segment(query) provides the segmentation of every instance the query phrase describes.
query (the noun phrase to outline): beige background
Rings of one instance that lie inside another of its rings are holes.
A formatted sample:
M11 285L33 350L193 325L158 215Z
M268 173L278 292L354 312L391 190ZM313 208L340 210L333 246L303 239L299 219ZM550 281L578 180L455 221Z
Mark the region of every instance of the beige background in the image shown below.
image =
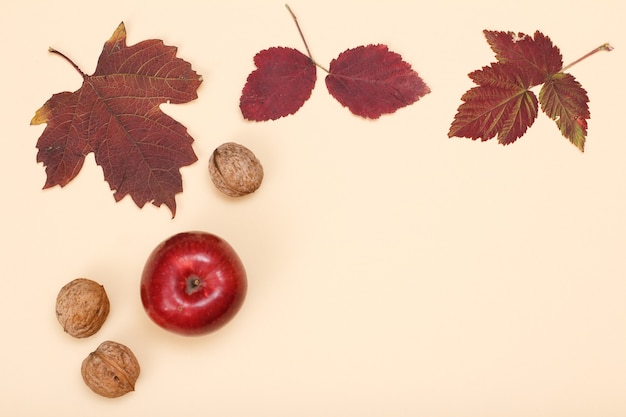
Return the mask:
M355 117L328 95L321 70L314 93L297 114L268 124L243 122L237 103L255 53L272 45L304 48L283 1L112 1L100 2L58 1L5 2L0 13L2 102L2 141L0 187L3 193L0 286L0 320L3 361L0 383L0 413L4 416L169 416L173 415L374 417L387 416L468 417L626 416L626 268L623 255L626 244L626 141L624 136L626 39L620 1L507 1L291 1L316 59L325 64L349 47L383 42L410 62L433 90L421 102L373 122ZM93 72L103 44L122 20L127 26L129 45L155 37L175 46L204 78L196 102L162 108L190 129L199 162L182 170L184 185L174 221L165 207L137 209L128 198L116 204L91 154L77 178L64 189L41 190L46 172L36 161L36 141L45 126L28 126L32 115L54 93L79 89L81 79L68 63L46 51L50 45L68 54L87 73ZM445 136L463 94L472 84L466 73L492 62L493 57L481 30L543 31L560 47L566 64L606 41L617 49L593 57L570 70L590 94L592 116L585 154L573 147L543 113L520 141L508 147ZM195 229L209 231L225 237L240 253L249 273L249 293L243 309L231 325L209 336L191 339L165 333L148 320L139 301L138 279L151 248L173 233ZM81 359L107 338L125 343L135 351L143 370L135 392L115 401L97 397L83 385L79 370ZM56 294L64 283L81 275L104 283L111 299L112 313L99 334L78 341L63 333L53 314ZM222 196L211 186L206 167L211 150L229 140L249 146L264 163L266 177L261 189L250 197L234 201Z

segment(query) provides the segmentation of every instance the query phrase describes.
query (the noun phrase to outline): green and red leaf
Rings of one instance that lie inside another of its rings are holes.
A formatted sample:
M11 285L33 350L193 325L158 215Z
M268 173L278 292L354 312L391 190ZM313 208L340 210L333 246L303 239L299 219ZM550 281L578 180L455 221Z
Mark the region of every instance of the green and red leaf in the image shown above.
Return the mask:
M587 129L587 121L590 117L587 93L573 76L563 71L576 63L601 50L611 51L612 47L608 43L604 44L572 63L564 67L559 49L553 45L550 39L537 30L533 37L521 33L485 30L484 34L497 59L491 66L473 72L468 75L478 86L470 89L460 98L463 102L459 107L448 133L449 138L455 136L486 140L497 136L500 143L509 144L521 137L533 123L537 116L539 103L543 112L553 119L562 134L581 151L584 151ZM530 89L542 85L538 99Z
M549 117L555 121L563 136L570 140L576 147L583 151L585 143L587 131L587 120L590 119L590 112L588 106L589 99L586 92L578 81L571 74L563 73L557 73L552 76L543 86L539 94L539 101L542 109Z

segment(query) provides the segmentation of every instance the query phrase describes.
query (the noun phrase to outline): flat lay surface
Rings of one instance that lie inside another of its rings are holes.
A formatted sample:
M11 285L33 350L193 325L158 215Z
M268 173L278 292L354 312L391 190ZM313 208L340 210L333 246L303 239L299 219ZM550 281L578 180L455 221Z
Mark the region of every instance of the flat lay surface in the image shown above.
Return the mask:
M69 0L54 1L10 2L1 13L3 99L0 106L3 125L0 184L4 192L1 222L0 321L4 361L0 390L0 414L10 416L169 416L173 415L375 417L383 416L482 417L624 416L626 379L626 142L621 124L626 106L623 7L618 1L579 2L509 1L445 1L422 4L405 0L289 2L316 62L325 67L347 49L383 43L417 71L429 91L412 104L371 120L355 115L329 93L320 67L310 96L295 113L275 120L254 122L244 119L238 103L258 52L275 46L307 51L284 1L205 2L182 0L172 3L112 0L99 5ZM47 123L30 125L34 115L54 93L78 91L84 79L68 62L47 48L61 51L86 74L93 74L105 44L123 21L128 47L151 38L161 40L201 76L196 99L160 104L160 110L185 127L198 161L188 157L179 169L183 192L175 194L175 217L170 204L137 206L129 194L117 201L93 153L88 154L79 173L63 187L46 187L46 169L37 160L37 142ZM525 134L510 145L447 136L464 93L476 85L467 75L496 61L482 30L545 34L558 47L566 65L607 41L616 49L599 52L568 69L588 94L590 115L583 154L541 110ZM141 303L140 281L147 258L160 241L183 231L207 231L227 240L240 257L248 276L245 300L233 320L211 334L189 337L166 331L150 320ZM92 392L81 379L82 360L107 339L130 347L142 368L133 393L106 399ZM56 295L66 283L84 276L105 286L111 309L99 332L80 340L64 332L55 315ZM208 166L213 149L230 141L248 147L263 165L262 186L245 197L227 197L212 184Z

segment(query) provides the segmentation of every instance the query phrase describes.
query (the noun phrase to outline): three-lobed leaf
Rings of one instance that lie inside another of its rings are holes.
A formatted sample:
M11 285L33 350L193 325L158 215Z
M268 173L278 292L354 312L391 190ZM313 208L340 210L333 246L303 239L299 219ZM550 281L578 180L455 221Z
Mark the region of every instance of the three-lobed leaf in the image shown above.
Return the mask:
M537 116L538 102L543 112L555 121L562 134L583 152L587 130L587 121L590 117L587 93L572 75L562 72L563 68L562 57L559 50L548 37L538 31L532 36L521 33L484 30L484 34L497 59L491 66L469 74L470 78L478 85L465 93L448 133L449 137L457 136L486 141L497 136L499 144L509 144L521 137L532 124ZM543 84L538 99L530 89Z
M198 98L196 92L202 80L188 62L176 57L177 48L165 45L159 40L148 40L127 47L125 26L122 22L104 46L93 75L82 74L83 82L79 91L54 94L36 113L30 124L48 124L37 143L37 161L44 164L47 176L45 187L64 186L76 176L82 167L86 155L93 152L117 201L129 194L139 208L150 202L158 207L164 203L175 217L176 211L175 195L182 191L180 168L198 161L192 147L193 139L183 125L161 111L159 105L165 103L184 103Z

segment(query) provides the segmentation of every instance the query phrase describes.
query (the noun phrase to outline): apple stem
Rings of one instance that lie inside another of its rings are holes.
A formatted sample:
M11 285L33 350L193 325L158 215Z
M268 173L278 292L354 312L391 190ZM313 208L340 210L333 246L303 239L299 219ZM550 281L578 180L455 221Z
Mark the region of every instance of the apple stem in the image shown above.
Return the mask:
M309 58L313 64L321 69L327 73L330 71L318 63L314 60L309 47L300 26L297 17L288 4L285 4L285 6L291 15L293 20L296 25L297 29L306 49Z
M603 43L605 44L599 46L583 56L576 60L563 67L561 70L563 72L567 70L578 63L600 51L610 51L614 49L609 43Z
M186 294L190 295L197 291L201 286L201 282L200 278L194 275L190 275L192 276L187 277L186 284Z
M64 54L57 50L51 47L47 50L51 53L57 54L59 55L67 61L80 73L83 78L86 78L87 76L71 59Z

